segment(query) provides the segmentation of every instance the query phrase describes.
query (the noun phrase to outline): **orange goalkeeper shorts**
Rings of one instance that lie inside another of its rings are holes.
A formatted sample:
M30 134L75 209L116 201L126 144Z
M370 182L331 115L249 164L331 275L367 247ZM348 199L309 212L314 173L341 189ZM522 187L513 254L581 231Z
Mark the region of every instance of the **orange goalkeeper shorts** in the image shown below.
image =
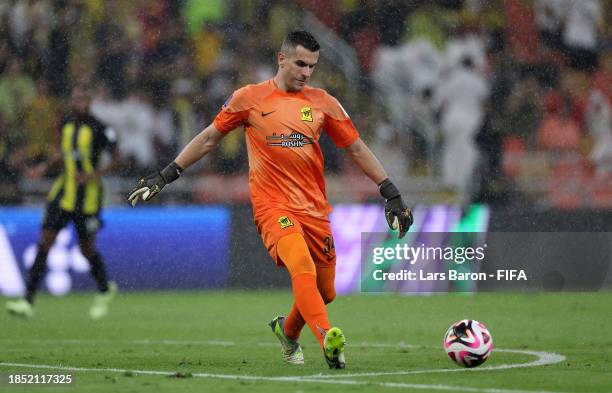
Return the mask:
M275 209L271 209L257 215L253 218L258 230L258 231L270 255L278 266L284 266L284 264L277 254L277 244L280 238L293 233L299 233L303 235L307 244L312 257L316 266L328 267L335 266L336 261L336 257L330 222L326 216L321 218L304 215L299 215L285 210Z

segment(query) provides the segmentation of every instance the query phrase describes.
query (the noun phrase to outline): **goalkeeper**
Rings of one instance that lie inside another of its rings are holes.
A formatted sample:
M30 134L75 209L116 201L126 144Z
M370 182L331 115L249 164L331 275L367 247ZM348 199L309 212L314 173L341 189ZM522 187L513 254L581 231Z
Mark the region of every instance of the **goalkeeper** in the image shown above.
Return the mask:
M185 170L212 150L228 132L244 125L248 150L250 192L257 229L272 258L278 266L286 267L291 278L295 304L286 317L277 317L270 322L270 326L281 342L284 361L298 365L304 362L304 356L298 341L302 328L307 325L320 343L325 359L330 368L345 368L344 348L346 339L339 328L330 325L325 305L335 298L334 282L336 257L328 213L332 210L325 194L323 155L318 141L324 130L338 148L342 148L372 181L376 183L385 202L385 214L390 227L399 230L399 238L403 237L412 223L411 210L406 207L398 190L389 179L381 164L361 139L351 120L339 102L325 91L307 86L319 58L319 44L309 32L295 31L287 35L277 56L278 70L274 78L258 84L248 85L237 90L230 96L213 122L189 142L176 159L161 171L140 179L128 199L134 206L139 200L148 201L179 176Z

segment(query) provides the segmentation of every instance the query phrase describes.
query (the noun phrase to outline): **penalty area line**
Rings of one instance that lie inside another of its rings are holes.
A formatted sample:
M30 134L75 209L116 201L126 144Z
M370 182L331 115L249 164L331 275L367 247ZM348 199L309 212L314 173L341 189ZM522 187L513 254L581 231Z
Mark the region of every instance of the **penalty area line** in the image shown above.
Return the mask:
M327 379L288 377L272 377L248 375L215 374L209 373L190 373L194 377L207 378L211 379L263 381L280 382L294 382L324 384L351 385L364 385L377 386L389 388L395 388L429 390L461 392L478 393L561 393L561 392L522 390L491 388L483 388L463 386L424 384L381 382L369 382L346 379ZM129 373L144 375L165 376L174 376L176 372L149 370L135 370L115 368L98 368L76 367L4 362L0 362L0 367L14 367L79 372L94 372Z
M491 371L517 368L534 367L556 364L563 361L567 358L559 354L541 351L536 351L509 349L494 349L494 352L502 352L529 355L538 358L526 363L504 364L493 366L486 366L471 368L434 369L416 370L409 370L389 372L378 372L354 373L334 375L324 374L317 374L300 377L305 379L312 378L320 379L325 378L346 378L390 376L437 373L458 372L468 372ZM300 378L298 375L294 377Z

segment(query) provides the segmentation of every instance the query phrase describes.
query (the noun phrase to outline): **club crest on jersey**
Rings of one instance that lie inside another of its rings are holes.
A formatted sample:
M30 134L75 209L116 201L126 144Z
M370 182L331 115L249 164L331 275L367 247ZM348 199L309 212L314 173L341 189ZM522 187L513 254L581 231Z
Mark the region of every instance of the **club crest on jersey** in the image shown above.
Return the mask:
M275 132L270 136L266 136L267 144L269 146L276 146L286 148L295 148L302 147L309 144L314 144L313 139L302 134L298 132L293 132L288 135L282 133L278 136Z
M284 228L290 227L294 225L292 221L286 216L281 216L278 220L278 221L280 225L281 229L286 229Z
M312 111L310 107L304 107L300 109L301 115L301 120L304 121L309 122L313 122Z

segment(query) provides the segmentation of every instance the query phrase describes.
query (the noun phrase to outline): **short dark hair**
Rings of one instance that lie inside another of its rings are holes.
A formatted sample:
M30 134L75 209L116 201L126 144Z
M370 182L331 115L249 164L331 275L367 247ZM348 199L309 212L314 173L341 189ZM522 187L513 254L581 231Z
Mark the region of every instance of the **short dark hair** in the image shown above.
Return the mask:
M311 33L301 30L297 30L289 33L285 38L280 49L284 52L290 49L295 49L299 45L312 52L316 52L320 49L320 45Z

